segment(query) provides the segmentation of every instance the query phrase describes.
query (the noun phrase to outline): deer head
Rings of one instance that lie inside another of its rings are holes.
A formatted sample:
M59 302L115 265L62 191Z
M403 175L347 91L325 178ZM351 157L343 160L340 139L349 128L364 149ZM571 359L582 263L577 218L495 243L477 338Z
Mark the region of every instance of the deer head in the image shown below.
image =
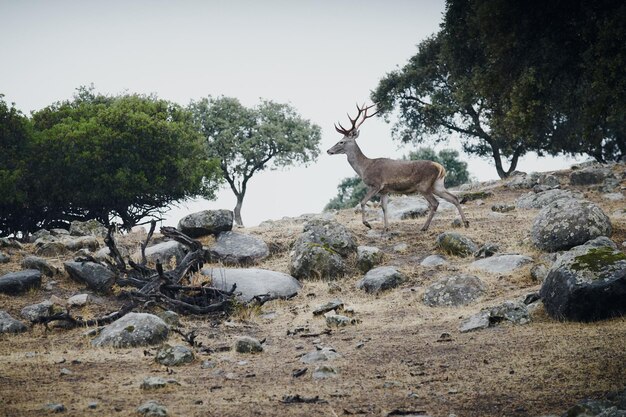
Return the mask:
M343 138L326 152L331 155L349 153L350 149L357 145L355 141L359 135L359 128L365 120L377 114L378 111L368 115L367 111L375 106L375 104L366 107L364 103L362 106L356 105L358 112L355 118L351 118L348 113L348 117L351 123L351 129L346 129L338 122L339 126L335 125L335 128L337 132L343 135Z

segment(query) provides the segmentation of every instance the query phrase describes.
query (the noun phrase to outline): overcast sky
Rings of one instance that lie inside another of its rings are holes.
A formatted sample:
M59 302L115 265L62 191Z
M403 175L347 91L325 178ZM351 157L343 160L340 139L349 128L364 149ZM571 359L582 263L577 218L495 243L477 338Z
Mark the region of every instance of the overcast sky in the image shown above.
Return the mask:
M397 0L235 1L200 0L196 1L65 1L0 0L0 92L26 114L60 100L70 99L78 86L92 84L103 94L154 93L162 98L186 105L192 100L211 95L237 97L245 106L254 106L262 98L293 105L300 115L323 127L322 152L317 162L308 166L261 173L251 179L242 212L243 222L250 227L264 220L317 212L337 193L336 187L342 178L354 175L344 156L329 156L324 152L341 137L332 128L335 121L347 122L346 111L354 112L355 102L365 102L384 74L404 65L417 51L416 44L438 31L444 9L444 0ZM361 126L360 146L369 157L401 157L412 149L391 141L391 126L374 117ZM170 212L164 224L173 225L185 214L205 209L234 208L235 199L230 189L223 189L217 201L189 202ZM573 160L527 158L522 160L518 168L527 172L556 169L570 165ZM462 155L474 177L480 180L497 178L491 162ZM458 140L453 139L437 148L459 148Z

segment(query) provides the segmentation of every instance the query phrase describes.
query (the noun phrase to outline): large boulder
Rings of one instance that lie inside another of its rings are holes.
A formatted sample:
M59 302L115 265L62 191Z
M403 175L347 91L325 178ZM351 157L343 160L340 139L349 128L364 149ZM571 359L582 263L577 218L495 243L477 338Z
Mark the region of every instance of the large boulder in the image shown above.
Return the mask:
M158 261L163 264L167 264L174 260L178 264L185 256L187 252L187 247L176 241L172 240L155 244L146 248L145 253L147 261L154 263Z
M41 271L34 269L23 270L23 271L9 273L0 277L0 293L15 295L24 293L31 289L41 287Z
M458 233L450 232L444 232L437 237L436 243L439 248L448 254L461 257L466 257L471 255L478 250L478 245L469 238Z
M503 254L501 255L497 255L474 261L470 266L476 269L490 273L503 274L511 274L516 270L528 264L534 262L532 258L524 255L516 254Z
M108 268L98 263L92 262L81 262L69 261L64 263L65 269L73 280L86 285L87 287L96 291L105 293L109 291L114 283L115 282L116 276L114 272Z
M70 235L75 236L91 236L103 238L107 235L107 231L106 227L96 220L92 219L83 222L79 221L75 221L71 222L69 231Z
M533 209L531 208L540 209L560 199L569 199L574 198L578 195L568 190L556 189L551 189L537 193L531 192L519 197L516 202L516 207L524 209Z
M51 277L58 273L59 271L56 267L52 266L48 261L43 258L38 257L34 256L26 256L22 261L21 266L25 269L36 269L45 275Z
M388 203L387 212L388 220L392 221L412 219L420 217L426 216L429 210L428 202L421 196L417 195L398 195L390 198ZM367 216L378 218L379 220L383 220L383 214L380 208L368 207L366 213ZM438 211L454 209L454 205L444 200L438 198L439 203Z
M593 167L593 166L578 170L574 170L570 175L570 185L590 185L599 184L603 183L606 179L612 177L613 175L610 168L602 167Z
M468 305L481 297L485 293L486 288L483 282L477 276L463 274L446 277L434 283L427 287L424 296L424 303L429 306L434 307L443 306L448 307Z
M27 330L27 326L25 324L14 318L8 313L6 311L0 310L0 334L5 333L19 333L23 332Z
M384 253L380 249L376 247L366 246L359 246L357 249L357 266L362 272L366 272L370 270L381 263L382 263L384 257Z
M99 335L92 342L92 346L99 347L109 346L119 348L145 346L160 344L167 339L169 332L169 328L165 322L155 315L144 313L129 313L111 324L105 327Z
M363 278L356 284L357 288L362 289L370 293L376 293L397 287L399 285L406 280L406 277L394 267L378 267L367 272Z
M234 216L231 210L206 210L188 215L181 219L178 224L178 230L190 237L195 238L210 235L215 235L222 232L229 231L232 229Z
M231 231L223 232L218 235L214 246L209 249L209 255L212 262L220 262L227 265L253 265L269 256L269 249L267 244L262 240L254 236L244 234Z
M334 221L322 219L314 219L305 223L303 232L296 241L292 252L290 270L292 275L297 278L312 278L333 279L344 275L347 269L343 257L354 254L357 250L357 245L354 236L342 225Z
M572 199L560 199L543 208L536 217L531 229L531 240L539 249L550 252L569 249L577 245L581 245L591 239L601 236L610 236L612 230L611 223L607 215L595 204L586 200Z
M552 266L542 285L540 292L546 310L553 318L579 321L593 321L622 315L626 314L626 254L616 249L616 246L605 237L601 237L574 248L560 255Z
M289 275L280 272L258 269L245 269L205 268L200 272L204 275L212 278L212 286L223 291L230 291L236 283L237 299L243 302L247 302L251 300L256 296L267 296L271 299L280 298L290 298L297 294L301 288L301 284L296 279Z

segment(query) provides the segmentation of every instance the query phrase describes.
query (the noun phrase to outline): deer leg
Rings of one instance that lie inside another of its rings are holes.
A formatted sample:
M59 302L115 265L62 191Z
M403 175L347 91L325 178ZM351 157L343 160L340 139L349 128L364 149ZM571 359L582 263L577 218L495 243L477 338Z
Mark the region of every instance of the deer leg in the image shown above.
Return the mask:
M370 224L367 221L365 215L365 206L368 201L382 189L381 187L371 187L373 188L369 188L367 193L360 203L362 212L362 221L364 225L368 228L372 228Z
M421 231L426 231L429 227L431 222L434 215L437 210L439 203L433 194L423 194L429 205L429 214L427 219L424 225L421 229Z
M469 222L466 218L463 211L458 198L443 187L443 184L435 184L433 191L434 194L451 203L455 205L461 217L463 223L465 227L469 227Z
M382 194L381 197L381 204L383 212L384 226L384 232L386 232L389 230L388 223L387 213L388 195L386 194Z

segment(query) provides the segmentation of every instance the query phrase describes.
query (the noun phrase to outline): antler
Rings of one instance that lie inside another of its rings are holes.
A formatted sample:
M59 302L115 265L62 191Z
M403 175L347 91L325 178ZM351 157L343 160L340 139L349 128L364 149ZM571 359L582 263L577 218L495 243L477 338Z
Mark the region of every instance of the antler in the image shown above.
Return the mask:
M348 135L348 134L357 130L363 123L367 119L372 117L380 111L378 110L372 114L368 115L367 111L377 105L375 103L366 107L364 103L362 106L356 105L358 112L354 119L350 117L348 112L348 117L352 125L350 129L345 129L338 121L339 127L335 124L335 129L340 133L344 135ZM364 112L362 120L358 121L360 116Z

